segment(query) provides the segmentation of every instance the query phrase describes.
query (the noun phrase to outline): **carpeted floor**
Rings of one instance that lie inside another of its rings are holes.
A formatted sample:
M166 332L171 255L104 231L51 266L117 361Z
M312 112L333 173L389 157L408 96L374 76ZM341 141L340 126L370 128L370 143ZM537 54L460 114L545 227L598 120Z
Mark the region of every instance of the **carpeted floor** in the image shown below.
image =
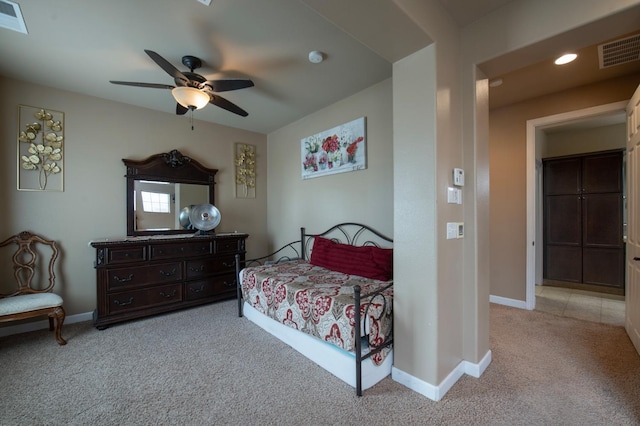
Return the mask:
M87 322L65 326L63 334L69 343L61 348L47 330L0 338L0 425L262 425L432 425L617 425L640 424L640 358L622 328L495 305L491 305L491 346L493 361L480 378L462 377L439 403L432 401L387 378L358 398L353 389L237 314L234 300L118 325L99 332Z

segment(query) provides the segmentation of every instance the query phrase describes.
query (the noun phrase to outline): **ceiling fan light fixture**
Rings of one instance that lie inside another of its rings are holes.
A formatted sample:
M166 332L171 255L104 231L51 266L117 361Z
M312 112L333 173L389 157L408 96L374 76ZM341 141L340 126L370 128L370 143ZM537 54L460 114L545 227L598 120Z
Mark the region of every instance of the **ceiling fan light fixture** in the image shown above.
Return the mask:
M191 109L201 109L209 103L210 99L208 94L196 88L192 87L185 86L183 87L177 87L172 89L172 94L175 99L178 103L186 108Z
M563 65L569 63L573 61L577 58L577 54L573 53L569 53L561 56L553 62L557 65Z

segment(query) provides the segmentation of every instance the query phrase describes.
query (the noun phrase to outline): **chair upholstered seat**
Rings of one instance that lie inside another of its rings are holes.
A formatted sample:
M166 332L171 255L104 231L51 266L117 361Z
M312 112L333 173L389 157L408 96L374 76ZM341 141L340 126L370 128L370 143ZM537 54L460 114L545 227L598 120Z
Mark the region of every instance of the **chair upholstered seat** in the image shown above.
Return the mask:
M63 299L58 295L54 293L36 293L32 294L25 294L18 296L0 299L0 316L14 314L23 312L34 311L42 309L60 307L63 303Z

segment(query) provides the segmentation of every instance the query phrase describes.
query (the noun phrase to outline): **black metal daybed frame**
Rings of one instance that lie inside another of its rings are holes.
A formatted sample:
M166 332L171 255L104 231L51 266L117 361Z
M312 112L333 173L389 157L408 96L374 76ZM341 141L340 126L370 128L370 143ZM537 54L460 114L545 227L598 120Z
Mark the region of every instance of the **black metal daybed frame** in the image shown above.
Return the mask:
M240 271L246 267L268 263L278 263L286 261L302 259L309 262L312 249L311 244L315 237L325 237L335 242L357 246L380 246L377 242L367 238L366 234L371 233L381 241L393 243L392 239L366 225L350 222L346 222L334 226L319 234L307 234L305 227L300 227L300 239L289 243L269 254L261 257L242 261L239 254L235 256L238 308L238 316L243 317L243 302L240 275ZM391 332L379 346L371 346L366 354L362 355L362 342L360 338L355 338L356 386L356 392L358 396L362 396L362 362L385 349L393 344L393 326ZM363 299L371 298L366 304L364 315L366 319L370 304L378 295L382 300L382 304L386 306L387 300L382 296L382 292L393 286L393 279L389 284L378 290L365 294L361 294L361 288L358 284L354 286L355 324L355 336L361 336L361 308ZM386 307L382 311L386 311Z

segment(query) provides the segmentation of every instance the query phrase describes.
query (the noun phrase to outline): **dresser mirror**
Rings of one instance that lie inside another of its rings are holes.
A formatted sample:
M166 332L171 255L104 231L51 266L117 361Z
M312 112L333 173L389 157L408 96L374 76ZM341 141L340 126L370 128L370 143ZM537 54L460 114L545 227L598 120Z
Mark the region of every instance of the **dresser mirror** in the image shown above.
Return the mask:
M195 233L193 229L185 228L184 213L190 206L205 203L214 204L215 169L206 168L197 161L184 155L177 150L157 154L142 160L122 159L126 167L127 195L126 205L127 213L127 235L132 236Z

